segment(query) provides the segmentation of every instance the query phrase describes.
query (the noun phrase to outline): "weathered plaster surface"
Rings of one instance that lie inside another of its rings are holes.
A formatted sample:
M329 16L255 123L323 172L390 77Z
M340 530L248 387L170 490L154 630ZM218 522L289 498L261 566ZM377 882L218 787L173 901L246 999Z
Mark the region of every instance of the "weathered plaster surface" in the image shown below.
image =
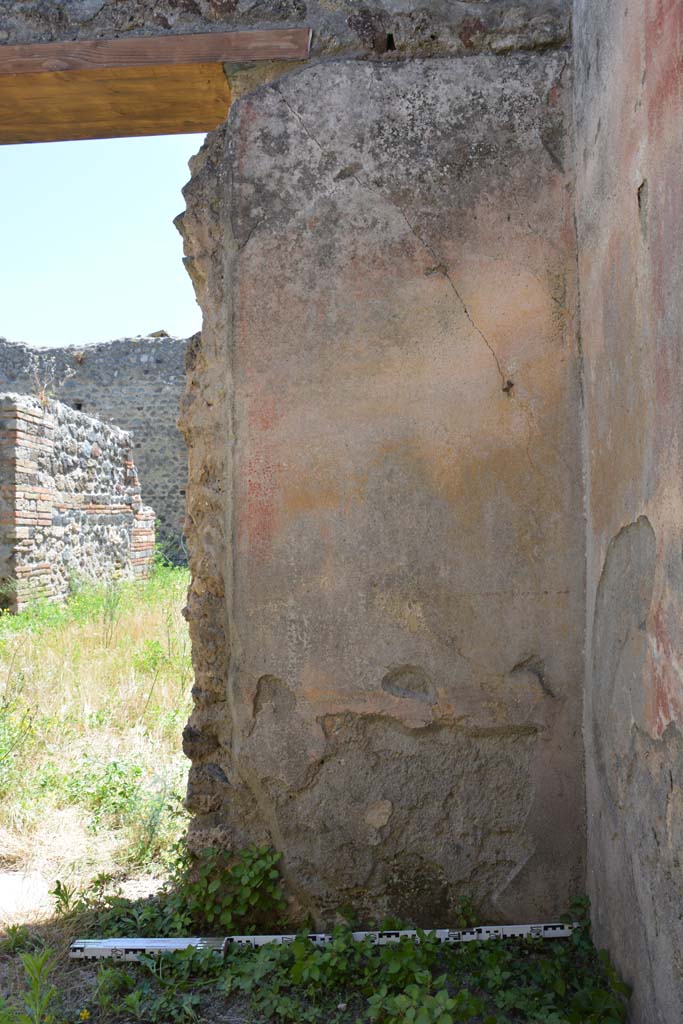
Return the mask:
M575 6L577 193L582 340L585 359L588 548L586 741L590 886L597 940L609 947L621 971L634 986L633 1019L644 1024L678 1023L683 999L683 595L681 524L683 520L683 424L680 387L683 367L683 175L680 69L683 7L674 0L650 0L636 5L617 0L597 5L581 0Z
M395 47L396 55L489 52L507 52L519 49L542 49L568 41L571 0L434 0L340 0L9 0L0 10L0 41L12 43L119 36L294 26L307 26L314 31L313 51L316 55L383 53Z
M189 447L188 524L193 579L188 604L196 669L195 710L183 738L193 762L188 799L197 813L194 842L268 840L283 849L288 879L304 910L328 918L342 902L375 914L390 910L433 923L461 891L476 896L486 914L522 917L556 912L582 884L583 818L579 729L585 620L585 714L590 885L596 934L634 986L633 1019L641 1024L678 1023L683 994L683 688L680 659L683 619L681 366L683 194L680 68L683 9L676 0L574 0L575 132L563 120L568 72L559 46L568 38L568 1L367 0L181 0L13 0L0 13L0 43L292 25L313 28L313 57L378 58L313 66L259 89L258 82L287 68L227 69L239 103L195 160L182 224L188 265L206 316L202 342L192 344L182 421ZM575 169L584 383L582 439L574 323L573 236L565 172ZM582 523L581 447L584 463L586 532Z
M574 242L563 156L565 55L410 62L403 65L336 63L312 67L244 97L198 158L181 228L206 321L183 417L190 450L190 547L194 581L189 607L198 676L197 707L184 739L194 763L188 799L198 813L194 842L269 840L284 850L288 879L303 907L320 919L348 902L364 913L393 909L432 924L460 893L473 894L488 915L529 917L558 912L582 885L583 813L580 736L583 534L574 324Z

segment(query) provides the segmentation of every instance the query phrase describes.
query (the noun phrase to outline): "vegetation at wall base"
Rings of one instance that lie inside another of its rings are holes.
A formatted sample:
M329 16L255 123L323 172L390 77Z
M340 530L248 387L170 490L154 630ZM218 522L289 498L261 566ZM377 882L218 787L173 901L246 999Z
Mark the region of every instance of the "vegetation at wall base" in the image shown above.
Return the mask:
M488 941L444 947L422 931L419 944L408 940L384 948L353 940L349 924L335 928L331 944L317 948L302 934L290 945L231 949L224 960L212 952L192 949L123 965L110 961L94 964L68 960L68 944L76 937L177 936L293 931L275 852L261 845L233 853L211 848L192 858L181 840L187 821L181 806L185 767L177 740L189 711L191 676L187 630L180 614L188 573L159 559L151 581L100 587L77 586L67 605L37 603L18 616L0 615L0 869L50 871L53 918L36 923L14 922L0 928L0 1024L133 1024L221 1024L234 1021L351 1024L624 1024L628 992L605 957L591 945L585 905L571 908L582 924L571 940ZM452 920L434 924L459 928L474 923L472 903L464 895ZM164 873L153 888L131 894L129 876L151 871ZM407 928L410 923L391 919L374 927ZM338 917L354 921L354 908L343 908Z
M25 1014L18 999L0 1005L0 1024L70 1024L87 1019L108 1024L193 1024L223 1021L286 1022L293 1024L457 1024L625 1024L628 992L604 954L596 951L590 938L585 904L573 907L572 919L580 913L580 926L569 940L515 939L442 945L427 932L418 931L419 943L407 939L382 947L354 940L349 926L336 927L330 944L316 947L303 933L290 944L232 948L224 959L211 950L190 949L121 965L109 960L98 964L66 963L52 977L46 964L54 966L51 949L29 950L41 941L28 930L7 937L4 955L19 956L26 976L23 999L26 1006L42 1006L42 1017ZM155 897L137 902L106 894L97 886L66 903L58 898L59 916L81 935L186 934L207 928L209 919L218 924L225 921L246 934L263 928L265 914L273 931L286 927L284 898L280 888L276 854L264 847L251 847L234 856L211 849L196 860L179 856L171 882ZM76 1004L71 979L78 978Z

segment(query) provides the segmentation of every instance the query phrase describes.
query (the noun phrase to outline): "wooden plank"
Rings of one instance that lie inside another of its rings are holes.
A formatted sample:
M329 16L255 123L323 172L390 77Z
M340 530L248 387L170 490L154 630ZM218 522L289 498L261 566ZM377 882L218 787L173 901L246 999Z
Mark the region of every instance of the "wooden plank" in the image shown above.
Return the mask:
M0 81L0 144L58 141L212 131L227 118L231 99L230 88L221 63L156 66L45 73L40 74L8 76Z
M311 31L306 28L154 36L35 44L0 46L0 75L31 74L47 72L82 71L118 67L265 60L304 60L309 54Z

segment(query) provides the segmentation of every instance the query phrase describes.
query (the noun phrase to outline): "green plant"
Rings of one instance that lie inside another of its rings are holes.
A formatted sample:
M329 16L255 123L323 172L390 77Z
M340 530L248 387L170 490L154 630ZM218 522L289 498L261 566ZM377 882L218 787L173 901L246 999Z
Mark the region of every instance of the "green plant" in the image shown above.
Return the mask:
M449 995L446 985L447 979L445 975L434 980L433 987L431 977L409 985L399 994L391 994L385 985L368 1000L368 1019L386 1024L453 1024L457 1021L469 1021L477 1019L486 1024L496 1024L493 1015L485 1015L486 1006L483 1000L474 996L466 990L462 990L454 996Z
M188 819L178 787L180 783L176 777L162 779L158 792L144 793L138 801L137 813L131 818L129 825L130 834L129 863L140 868L152 864L158 867L171 867L173 862L172 848L178 832L182 830Z
M153 570L158 569L172 568L174 563L171 557L171 545L169 541L162 539L160 535L163 525L160 519L156 517L155 522L155 543L153 555Z
M30 738L34 722L34 710L22 706L21 697L21 682L7 683L0 695L0 798L8 790L12 782L17 762L23 747ZM10 665L10 673L14 666Z
M111 605L105 588L77 582L66 604L36 600L16 616L0 611L0 834L17 870L37 870L82 892L87 887L89 875L103 870L116 873L153 864L155 872L164 870L170 848L184 831L186 817L181 807L188 767L178 747L178 736L189 712L191 679L188 631L180 611L189 579L187 570L165 567L144 582L119 581L118 624L108 640L102 627ZM52 835L66 824L73 836L73 844L52 843ZM145 652L151 673L143 674L133 664L134 652ZM72 864L71 850L88 850ZM97 832L97 842L88 839L87 832Z
M0 953L13 954L32 948L36 945L37 941L27 926L19 924L9 924L5 930L5 935L0 941Z
M16 1024L17 1020L17 1011L4 997L0 995L0 1024Z
M137 672L155 676L168 660L169 655L158 639L149 639L144 642L142 649L134 653L132 659L133 665Z
M95 996L95 1001L100 1009L105 1014L110 1014L115 1012L123 999L132 992L135 987L135 980L129 973L121 969L104 965L99 968L96 981Z
M236 857L230 852L209 848L204 851L194 864L190 861L182 864L176 878L178 894L184 909L195 926L208 928L211 933L233 933L242 929L253 931L259 926L275 927L285 910L285 902L280 886L280 876L276 865L281 855L265 846L253 846L240 851Z
M453 920L453 926L458 929L465 929L474 927L479 923L477 914L472 899L465 895L461 895L456 902L454 909Z
M126 1011L134 1020L138 1021L143 1020L148 1017L148 1006L143 993L140 989L136 989L126 994L123 999L120 1008Z
M103 763L92 757L84 756L81 771L67 780L66 791L71 801L85 805L92 813L90 827L92 831L96 831L104 824L120 826L129 822L137 813L141 785L142 769L140 765L134 762L120 759L114 759Z
M102 604L103 643L106 649L111 645L115 629L120 617L123 594L123 589L119 580L111 580L103 587Z
M82 895L78 893L77 889L66 884L57 879L53 888L48 892L53 898L55 906L55 910L58 916L70 914L78 910L82 909L83 905Z
M197 1010L201 1001L200 991L209 987L214 988L223 968L220 958L210 951L190 949L173 954L156 957L141 957L141 967L134 968L136 977L125 971L102 966L97 974L96 1003L104 1013L115 1014L123 1012L128 1019L149 1021L153 1024L188 1024L198 1019Z
M379 948L378 956L393 990L403 990L415 982L422 985L428 982L440 956L441 949L433 934L418 929L418 943L404 937L397 943L384 946Z
M597 952L591 943L585 906L574 908L574 919L580 912L579 925L570 940L549 942L539 939L475 941L452 946L440 945L430 933L418 930L417 941L404 939L384 946L373 946L369 939L357 942L347 927L336 927L328 944L316 945L303 934L290 943L229 947L224 959L209 951L192 949L159 957L146 957L125 972L109 966L100 967L95 1000L103 1014L159 1024L186 1024L206 1018L205 996L247 999L258 1018L295 1024L374 1022L378 1024L522 1024L624 1024L629 990L619 980L606 955ZM225 913L245 931L270 908L270 914L282 912L281 894L263 896L277 880L269 877L277 856L261 846L232 856L211 850L196 863L180 849L174 874L175 887L139 904L106 895L106 878L85 902L98 933L146 934L177 933L176 928L187 934L207 911L220 919ZM243 890L255 883L263 898L247 898Z
M471 987L485 991L496 1010L504 1014L501 1020L519 1020L549 1024L622 1024L626 1019L630 990L618 977L606 953L596 951L591 940L586 901L573 903L573 912L566 917L578 923L569 941L549 944L537 939L473 942L454 947L448 954L449 976L468 977Z
M57 990L50 982L50 976L54 966L54 955L52 949L46 948L40 953L23 953L20 957L24 971L27 989L24 995L24 1003L26 1012L20 1012L16 1018L17 1024L48 1024L51 1018L47 1011L55 1004L57 997Z
M190 934L223 934L275 929L282 924L285 902L280 886L280 877L276 865L280 855L266 847L248 847L236 855L213 849L206 850L197 858L190 857L183 844L178 843L168 858L172 865L168 883L155 895L143 900L132 900L110 891L106 883L78 891L58 881L52 891L58 914L84 914L83 933L94 927L96 934L114 937L127 935L175 937Z

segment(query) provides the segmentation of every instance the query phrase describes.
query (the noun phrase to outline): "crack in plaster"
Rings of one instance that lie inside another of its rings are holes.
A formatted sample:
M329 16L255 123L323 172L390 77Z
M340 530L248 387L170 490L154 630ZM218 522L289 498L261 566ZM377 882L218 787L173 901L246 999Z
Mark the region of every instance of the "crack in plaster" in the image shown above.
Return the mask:
M451 275L448 267L429 242L420 235L401 206L392 199L361 180L357 172L334 180L353 180L360 188L377 196L397 211L416 240L435 261L436 267L435 272L439 272L447 281L458 301L467 320L488 349L495 363L498 374L502 382L502 390L509 394L513 385L504 372L499 358L493 346L485 334L474 320L460 292ZM321 143L307 127L301 116L284 95L279 87L277 91L285 105L297 122L305 135L324 156L325 150Z
M364 183L354 174L352 178L362 188L376 195L396 209L413 235L421 246L425 249L436 262L433 273L438 273L445 278L458 301L466 318L473 329L479 336L489 351L494 361L502 383L502 390L509 394L513 385L508 379L502 368L498 355L487 337L474 320L464 300L451 275L448 266L440 257L431 244L419 234L401 206L388 196L382 195L379 191Z

